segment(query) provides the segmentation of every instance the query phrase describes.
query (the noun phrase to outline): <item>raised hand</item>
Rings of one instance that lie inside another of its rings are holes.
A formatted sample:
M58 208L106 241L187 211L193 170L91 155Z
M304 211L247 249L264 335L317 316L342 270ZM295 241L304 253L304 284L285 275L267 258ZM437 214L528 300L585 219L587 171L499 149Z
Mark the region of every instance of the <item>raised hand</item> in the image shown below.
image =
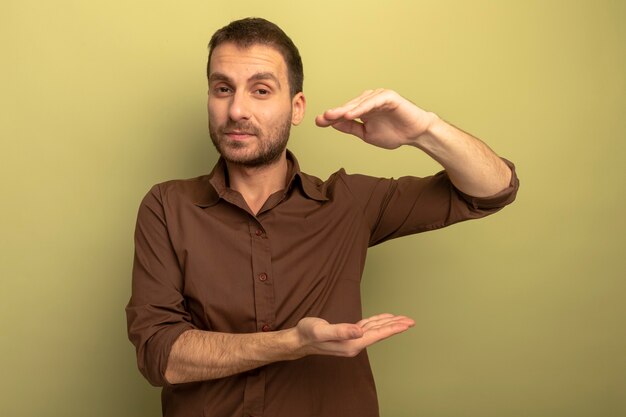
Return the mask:
M331 126L340 131L354 135L371 144L385 149L394 149L402 145L412 145L422 150L444 167L455 187L465 193L475 197L486 197L494 195L509 186L512 173L509 167L486 144L469 134L445 122L435 114L421 109L392 90L379 89L366 91L356 98L339 107L328 110L316 117L316 124L321 127Z
M405 331L414 325L414 321L406 316L397 316L390 314L382 314L361 320L355 324L342 323L338 324L329 324L326 320L311 317L300 320L296 328L301 341L302 349L301 353L305 355L315 354L350 357L355 356L365 348L377 342Z
M357 136L368 143L386 149L393 149L406 144L415 144L416 139L425 132L438 117L433 113L424 111L420 108L394 91L382 89L364 91L361 95L339 107L327 110L323 114L316 117L316 124L321 127L331 126L339 131Z

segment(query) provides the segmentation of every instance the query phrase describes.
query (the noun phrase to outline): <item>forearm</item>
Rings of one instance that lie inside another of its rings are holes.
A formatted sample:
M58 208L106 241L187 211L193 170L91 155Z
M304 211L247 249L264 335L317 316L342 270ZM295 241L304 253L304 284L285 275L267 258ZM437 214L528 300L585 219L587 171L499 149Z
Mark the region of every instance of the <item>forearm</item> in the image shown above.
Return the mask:
M494 195L508 187L511 180L511 170L485 143L463 131L447 123L432 113L433 119L426 131L411 143L425 152L442 165L446 170L454 186L466 194L476 197L486 197Z
M347 357L355 356L365 348L379 341L405 331L414 325L414 321L404 316L395 316L391 314L382 314L362 320L355 324L342 323L330 324L323 319L310 317L301 319L296 327L290 329L264 333L234 334L189 330L181 334L173 345L169 357L165 377L168 382L172 384L222 378L262 366L274 362L297 359L307 355L327 355Z
M294 329L273 332L242 334L233 334L191 330L182 333L172 347L169 357L165 377L168 382L173 384L222 378L262 366L276 361L291 360L301 357L299 340Z

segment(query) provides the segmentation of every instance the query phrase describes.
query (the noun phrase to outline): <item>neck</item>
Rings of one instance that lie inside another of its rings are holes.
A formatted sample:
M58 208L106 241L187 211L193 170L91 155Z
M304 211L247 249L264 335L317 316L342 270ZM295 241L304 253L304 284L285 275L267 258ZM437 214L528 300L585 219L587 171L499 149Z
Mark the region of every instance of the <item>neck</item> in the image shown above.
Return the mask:
M277 161L271 164L259 167L248 167L227 162L226 163L229 176L230 188L237 191L241 194L253 213L256 215L270 195L285 188L285 184L288 168L288 164L285 150Z

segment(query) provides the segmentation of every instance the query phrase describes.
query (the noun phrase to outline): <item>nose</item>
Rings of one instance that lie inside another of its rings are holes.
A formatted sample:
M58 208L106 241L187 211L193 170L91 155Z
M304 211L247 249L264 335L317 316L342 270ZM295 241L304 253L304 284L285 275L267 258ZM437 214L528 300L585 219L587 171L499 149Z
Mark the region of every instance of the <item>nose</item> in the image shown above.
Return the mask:
M231 102L229 108L229 118L234 121L245 120L250 118L250 104L246 95L240 92L236 92L232 97Z

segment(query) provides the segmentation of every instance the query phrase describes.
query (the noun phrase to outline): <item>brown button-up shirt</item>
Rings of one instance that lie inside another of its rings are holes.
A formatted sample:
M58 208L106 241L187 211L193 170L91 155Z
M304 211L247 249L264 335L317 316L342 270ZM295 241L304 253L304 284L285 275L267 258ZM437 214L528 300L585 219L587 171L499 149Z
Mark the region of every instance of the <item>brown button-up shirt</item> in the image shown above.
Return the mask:
M173 341L188 329L236 333L268 331L291 328L306 316L320 317L332 323L357 322L362 318L359 286L368 247L399 236L440 228L463 220L482 217L497 211L515 198L518 182L514 174L510 187L491 198L471 198L455 189L444 171L427 178L404 177L396 180L346 174L342 169L323 181L301 172L295 158L289 153L289 173L285 189L270 196L256 216L252 213L239 193L229 188L224 161L220 160L210 175L187 180L172 181L154 186L141 203L136 227L132 295L127 308L129 337L136 347L139 369L152 384L162 386L163 415L175 417L212 416L321 417L378 417L378 407L374 382L365 350L353 358L310 356L298 360L273 363L255 370L220 379L172 386L163 378Z

